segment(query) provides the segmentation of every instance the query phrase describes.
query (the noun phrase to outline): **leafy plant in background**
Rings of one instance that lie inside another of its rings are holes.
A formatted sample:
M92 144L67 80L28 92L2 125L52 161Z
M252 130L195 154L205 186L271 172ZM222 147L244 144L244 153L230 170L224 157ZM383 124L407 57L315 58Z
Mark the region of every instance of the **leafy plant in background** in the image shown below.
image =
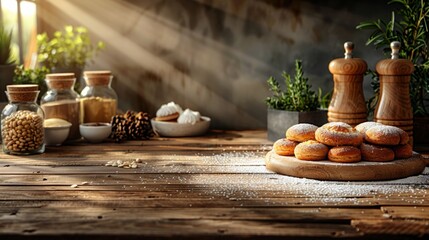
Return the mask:
M39 85L40 91L39 98L47 91L47 87L44 80L45 79L45 75L49 73L49 70L45 67L38 68L34 69L25 69L23 65L20 65L15 68L15 75L13 81L16 84L35 84Z
M301 60L295 60L295 74L293 82L291 76L285 72L282 73L282 77L284 78L286 86L286 90L282 90L280 84L275 78L271 76L267 81L269 88L273 95L265 100L269 108L280 110L295 111L314 111L318 109L320 105L318 101L318 97L315 92L311 90L311 85L308 84L308 79L303 76L304 74Z
M356 29L373 30L366 44L373 45L378 49L382 48L386 55L391 53L390 44L393 41L398 41L402 44L399 54L400 58L404 58L409 60L414 64L415 70L411 76L410 87L411 102L415 116L429 115L428 103L429 87L429 16L429 2L426 0L394 0L387 3L390 4L399 4L400 8L396 13L392 11L392 18L387 22L379 19L374 21L368 21L360 23ZM368 102L369 110L373 111L378 98L379 86L379 80L377 74L373 71L369 71L373 79L372 86L375 92L375 96Z
M15 63L15 60L12 59L12 48L11 43L12 35L12 31L6 31L3 25L4 24L0 24L0 65L10 65Z
M38 62L49 69L62 68L84 68L88 61L91 61L96 53L105 48L104 42L99 41L95 46L92 42L87 29L84 27L65 26L64 31L56 31L51 39L44 33L37 35L38 53Z
M329 106L331 101L333 91L331 91L325 94L322 93L322 89L320 87L318 90L318 100L321 109L328 109Z

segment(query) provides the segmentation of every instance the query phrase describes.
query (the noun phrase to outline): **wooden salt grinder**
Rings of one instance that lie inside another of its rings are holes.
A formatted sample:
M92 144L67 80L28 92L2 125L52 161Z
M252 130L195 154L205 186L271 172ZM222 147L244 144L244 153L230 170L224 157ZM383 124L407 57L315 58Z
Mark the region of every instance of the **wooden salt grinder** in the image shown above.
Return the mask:
M384 59L377 63L376 70L379 76L380 84L380 94L374 114L374 121L389 125L396 126L407 132L410 137L410 142L412 145L413 120L413 116L409 93L410 81L410 76L414 70L414 66L411 61L404 59L399 59L400 42L395 41L390 44L392 50L391 59Z
M345 58L334 59L329 65L329 71L333 74L334 86L333 94L331 100L328 110L328 122L344 122L354 126L360 123L367 121L367 110L363 90L363 76L367 69L367 63L363 60L359 58L352 58L352 51L355 45L351 42L347 42L344 44L345 52Z

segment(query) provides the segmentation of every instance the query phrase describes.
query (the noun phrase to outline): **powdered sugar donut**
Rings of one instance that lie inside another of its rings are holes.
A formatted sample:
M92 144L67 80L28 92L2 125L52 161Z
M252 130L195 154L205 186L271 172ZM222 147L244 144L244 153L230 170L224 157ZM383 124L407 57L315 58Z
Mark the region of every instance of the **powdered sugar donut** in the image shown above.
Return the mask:
M397 127L385 125L377 125L368 129L365 133L365 140L370 143L382 145L397 145L401 143L402 142L408 142L408 136L405 131Z
M285 138L283 138L278 140L273 144L273 148L276 154L284 156L293 156L295 148L298 144L299 143Z
M296 158L302 160L322 160L326 159L329 149L327 146L322 143L318 142L314 140L309 140L298 144L295 148L294 153Z
M315 135L316 140L329 146L341 146L345 145L358 146L363 142L363 135L348 124L343 122L332 122L325 124L316 130Z
M359 148L352 146L337 146L339 147L334 147L329 150L328 154L328 158L330 161L344 163L350 163L359 162L361 159L361 152Z
M315 140L315 131L319 128L315 125L306 123L301 123L291 126L286 132L286 138L293 141L303 142L309 140Z
M370 121L366 122L365 122L358 124L359 125L355 126L355 129L361 133L361 134L365 134L366 131L370 128L377 125L382 125L381 123Z
M387 147L370 144L364 143L362 143L361 147L360 147L362 155L362 159L367 161L380 162L386 162L394 160L395 156L394 151L391 149Z

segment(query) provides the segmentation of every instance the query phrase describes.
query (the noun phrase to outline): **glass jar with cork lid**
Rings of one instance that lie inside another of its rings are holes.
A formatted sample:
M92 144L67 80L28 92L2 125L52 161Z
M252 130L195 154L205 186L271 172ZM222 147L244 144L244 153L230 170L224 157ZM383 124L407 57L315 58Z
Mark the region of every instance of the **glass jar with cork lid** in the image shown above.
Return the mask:
M113 76L110 71L85 71L84 76L85 82L87 86L81 91L81 117L83 123L110 123L112 117L116 114L117 106L117 102L118 98L116 92L111 88L111 84Z
M41 153L45 152L43 120L44 122L44 113L40 106L36 103L37 97L39 93L38 89L38 85L30 85L9 85L8 84L6 94L10 103L6 105L1 114L1 125L2 147L4 152L8 154L21 155L25 155Z
M70 131L67 140L75 140L80 139L79 127L80 121L80 104L79 99L80 97L78 93L74 91L74 86L76 78L74 73L58 73L54 74L46 74L45 81L48 87L48 91L41 97L41 106L44 111L46 119L59 118L67 121L71 123Z

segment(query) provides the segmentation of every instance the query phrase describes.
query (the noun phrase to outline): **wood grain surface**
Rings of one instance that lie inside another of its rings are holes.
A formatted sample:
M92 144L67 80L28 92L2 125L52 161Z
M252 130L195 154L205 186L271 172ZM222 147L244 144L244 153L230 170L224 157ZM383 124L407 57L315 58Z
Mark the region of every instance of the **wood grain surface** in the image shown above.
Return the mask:
M396 239L428 236L429 212L429 172L427 168L421 175L390 181L322 181L286 176L267 170L265 166L265 156L272 148L272 142L266 140L266 131L213 131L205 136L189 138L156 138L146 141L130 141L118 144L113 142L90 144L82 141L59 147L48 147L45 154L26 156L14 156L0 153L0 239L180 239L324 239L331 238L376 239L385 238ZM138 168L130 169L104 166L107 162L113 160L131 161L139 159Z

